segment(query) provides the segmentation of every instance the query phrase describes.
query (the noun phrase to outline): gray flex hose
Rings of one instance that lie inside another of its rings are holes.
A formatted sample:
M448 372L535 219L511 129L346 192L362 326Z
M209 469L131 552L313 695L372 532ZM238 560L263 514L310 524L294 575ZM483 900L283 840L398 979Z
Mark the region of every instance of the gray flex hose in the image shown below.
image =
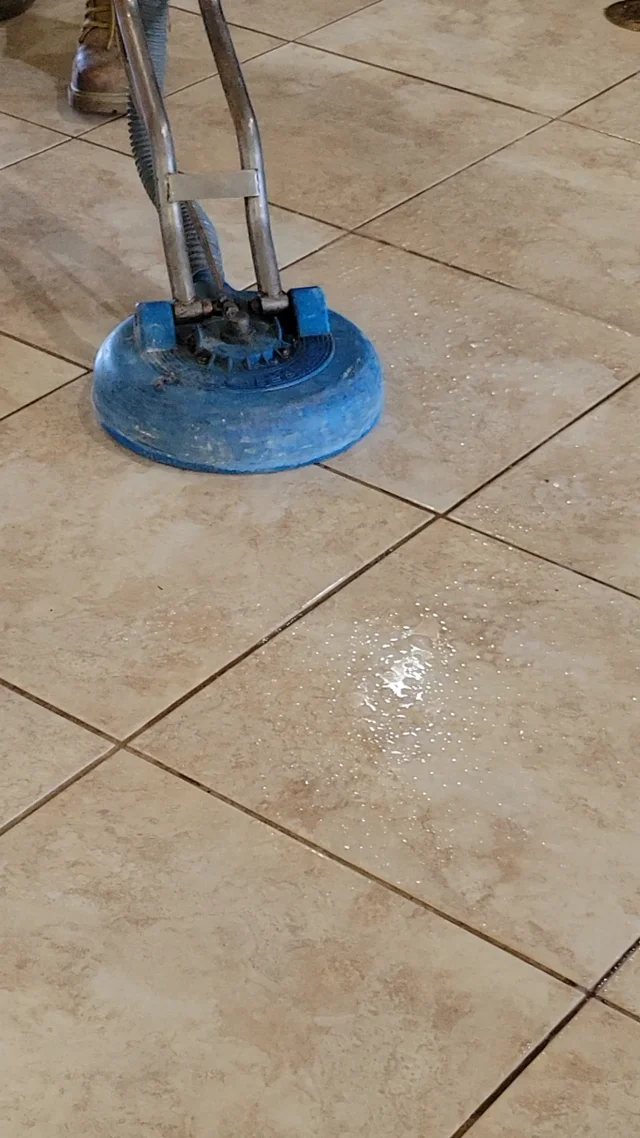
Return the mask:
M168 0L139 0L139 8L156 77L161 90L163 89L167 47L168 25ZM157 207L153 152L144 123L130 99L128 117L130 142L138 173L145 189L152 202ZM196 284L204 285L204 291L209 295L216 295L220 290L207 265L207 257L187 206L183 204L181 208L190 264ZM201 227L206 235L211 253L220 270L222 280L222 262L217 235L213 224L201 208L196 206Z

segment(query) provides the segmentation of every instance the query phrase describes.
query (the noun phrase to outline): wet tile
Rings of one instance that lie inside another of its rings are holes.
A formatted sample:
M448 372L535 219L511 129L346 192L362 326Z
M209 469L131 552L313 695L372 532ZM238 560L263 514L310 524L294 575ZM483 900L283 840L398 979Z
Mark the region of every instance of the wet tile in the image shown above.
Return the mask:
M141 736L136 745L162 761L429 902L577 981L594 982L627 947L639 930L637 808L640 772L629 759L640 747L638 688L640 611L637 602L441 520Z
M20 695L0 686L0 828L72 777L108 750L111 744Z
M494 278L636 332L640 331L640 314L635 299L640 273L640 147L564 123L553 123L372 224L366 231L396 244Z
M156 213L141 187L132 159L80 140L72 140L44 155L38 156L0 173L0 329L90 366L100 342L119 321L131 313L139 300L168 296L168 287ZM241 202L219 203L215 210L229 280L246 286L254 279ZM314 221L276 210L273 218L276 246L282 264L297 259L333 238L335 230Z
M62 384L71 380L83 372L80 367L65 362L4 336L0 335L0 418L46 394Z
M262 0L225 0L224 9L227 19L237 24L287 40L295 39L331 21L339 19L365 6L368 0L308 0L302 5L299 0L278 0L277 4L266 3ZM198 0L175 0L178 7L194 11L198 11Z
M22 17L0 25L0 110L71 135L78 135L90 129L100 118L76 114L68 106L66 92L73 54L82 22L82 9L72 0L50 0L45 4L37 4ZM168 58L167 90L175 90L204 77L214 74L216 70L201 22L185 11L172 11ZM242 29L233 29L237 50L243 60L273 46L275 41Z
M286 1134L333 1138L336 1134L363 1135L447 1138L467 1114L572 1005L576 992L140 760L130 757L110 761L6 836L4 849L3 1026L5 1076L0 1094L3 1121L11 1133L115 1134L128 1138L172 1132L196 1138L280 1138Z
M640 1026L594 1001L586 1007L505 1092L470 1131L472 1138L513 1138L513 1134L528 1134L548 1138L566 1138L566 1134L576 1134L583 1138L600 1138L604 1134L617 1138L624 1138L635 1131L640 1105L640 1093L637 1073L640 1060Z
M640 1016L640 952L636 949L635 953L629 958L619 970L614 973L600 993L602 995L620 1007Z
M333 51L514 104L545 114L558 115L638 69L637 42L625 32L607 23L602 14L602 4L591 0L577 6L572 0L549 0L533 6L529 0L486 0L480 5L471 0L454 4L447 0L384 0L318 32L310 41Z
M0 113L0 168L19 162L28 157L58 144L63 140L60 134Z
M2 555L0 676L93 724L121 735L132 731L326 590L422 523L428 515L316 467L280 476L219 477L180 472L141 460L112 443L93 423L86 382L80 381L6 422L1 450L3 498L0 514Z
M529 296L358 237L349 237L293 267L285 276L285 285L322 283L331 304L357 322L375 342L382 359L386 381L386 408L381 424L364 441L329 465L437 510L446 510L640 368L640 339L576 314L563 312Z
M640 415L640 386L636 382L551 441L462 506L455 515L477 527L599 579L640 594L640 507L637 491L640 480L640 444L637 427Z
M494 106L468 96L291 43L250 62L244 71L260 124L265 150L270 201L346 228L353 227L532 129L540 120L523 112ZM182 168L201 171L211 169L213 155L218 170L238 167L236 144L219 81L215 78L170 98L168 104L178 144L178 159ZM126 151L129 142L121 125L108 125L91 137Z
M640 94L640 75L636 75L580 107L566 117L569 122L580 124L589 128L635 142L640 142L640 128L636 111Z

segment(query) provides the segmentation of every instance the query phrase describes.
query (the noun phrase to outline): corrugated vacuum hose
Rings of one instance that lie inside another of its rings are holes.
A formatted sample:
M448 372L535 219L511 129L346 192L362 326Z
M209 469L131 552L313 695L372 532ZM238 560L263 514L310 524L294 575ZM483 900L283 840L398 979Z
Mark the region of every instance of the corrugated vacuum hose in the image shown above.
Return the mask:
M260 132L220 0L199 0L202 18L236 133L241 168L235 171L193 175L178 171L172 133L162 94L168 37L168 0L114 0L130 87L129 129L132 149L140 178L157 211L173 301L139 303L135 314L114 330L99 350L94 371L93 402L100 423L120 443L155 460L191 469L227 472L267 472L310 463L339 452L370 431L382 408L382 375L374 347L352 323L328 310L321 288L283 290L272 236ZM256 291L238 290L226 283L216 230L198 201L243 197L247 227L257 286Z

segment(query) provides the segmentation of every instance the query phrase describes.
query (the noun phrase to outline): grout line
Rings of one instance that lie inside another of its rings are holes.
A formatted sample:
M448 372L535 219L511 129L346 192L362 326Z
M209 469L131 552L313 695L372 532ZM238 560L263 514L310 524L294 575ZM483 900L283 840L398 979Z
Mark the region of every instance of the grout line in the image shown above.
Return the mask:
M305 605L294 615L283 622L189 690L122 740L122 745L127 745L216 681L285 631L312 612L393 553L421 534L437 519L433 515L425 520L376 556L338 582L331 586Z
M523 454L504 467L499 473L493 475L450 507L442 516L449 516L453 511L458 509L483 491L493 483L503 477L552 441L602 406L612 398L622 392L640 377L640 373L636 373L580 412L571 420L558 428L542 441L536 444Z
M29 160L58 149L73 139L67 136L62 136L61 140L36 150L14 161L5 164L0 167L0 174L3 174ZM26 120L17 120L29 125L36 125L34 124L28 124ZM44 130L49 128L40 128Z
M573 307L565 303L560 303L552 298L502 279L472 269L455 262L446 260L435 255L423 252L406 245L396 244L388 239L364 232L364 226L371 223L365 222L362 227L347 231L350 236L355 236L423 259L430 263L451 269L456 272L461 272L475 279L491 283L537 300L553 310L570 315L579 316L636 339L640 339L640 332L636 329L617 324L608 317L595 315L589 311ZM437 183L400 204L405 205L414 199L428 193L442 183ZM392 207L389 213L401 207ZM386 214L378 215L383 218ZM487 158L494 157L489 154ZM515 142L522 141L518 138Z
M102 739L118 746L121 744L118 738L94 726L82 719L0 676L0 687L19 695L31 702Z
M0 112L4 116L10 118L18 122L33 126L61 136L61 141L68 141L76 136L68 134L60 128L44 124L3 109ZM26 158L19 160L25 162Z
M594 998L601 999L597 994L598 990L623 963L640 944L640 937L630 948L626 949L592 986L586 989L584 998L577 1003L548 1033L544 1039L535 1047L524 1058L486 1098L457 1130L449 1138L462 1138L471 1128L534 1061L560 1033ZM626 1011L615 1007L616 1011ZM630 1018L637 1018L632 1014Z
M546 120L487 153L460 167L454 171L433 182L396 204L384 209L353 228L350 232L359 235L361 229L384 218L389 214L407 205L436 188L440 188L451 180L483 163L538 133L549 125L551 120ZM402 246L393 246L410 252L414 250L407 249ZM436 260L435 256L427 258ZM454 264L449 267L459 267Z
M627 963L640 947L640 937L638 937L632 943L616 960L612 966L604 973L593 989L593 994L598 995L599 989L603 987L611 978L620 969Z
M0 335L17 343L31 348L41 353L52 357L77 368L81 369L81 374L87 374L91 369L87 367L86 363L82 363L69 357L65 356L58 352L40 345L23 337L19 336L0 327ZM81 378L80 374L74 378Z
M631 138L627 135L615 133L609 130L579 122L568 119L559 119L558 122L577 130L590 133L595 134L601 138L616 141L621 141L626 144L637 148L640 144L640 136L637 138Z
M244 30L263 35L281 39L285 43L298 42L272 32L268 32L263 29L245 25L235 20L233 22L229 21L230 26L240 28ZM356 14L369 8L376 6L382 0L370 0L370 2L363 4L352 12L346 14L347 16ZM341 17L337 20L333 20L312 29L302 34L311 35L347 17ZM177 0L171 0L170 6L184 12L193 12L189 9L181 8Z
M351 228L339 225L334 222L310 213L305 213L290 206L282 205L275 201L269 201L270 205L299 217L311 220L341 230L341 234L350 234L420 257L428 262L444 266L466 274L476 279L490 282L537 299L555 309L583 316L632 335L638 335L634 331L614 324L609 320L566 305L560 305L548 297L488 275L402 245L398 245L382 237L363 232L365 227L385 217L452 179L540 131L553 122L565 122L563 116L585 104L581 103L560 115L553 118L546 118L530 130L435 182L428 185L406 198L388 207ZM81 134L73 136L64 136L64 141L85 141L93 145L127 157L132 157L129 153L88 137L106 123L98 123ZM489 96L477 95L462 88L446 88L469 94L481 99L528 113L539 118L543 117L538 113L514 104L504 103L498 100L492 100ZM217 76L216 72L170 92L167 98L197 86ZM302 41L284 41L243 60L243 64L271 53L288 43L297 43ZM375 64L367 64L392 73L418 79L433 86L446 86L439 83L406 73L397 71ZM640 71L621 80L583 102L589 102L624 82ZM302 262L320 250L318 249L282 266L283 269ZM303 45L340 58L351 58L308 44ZM107 124L112 122L123 121L127 116L116 116L107 120ZM373 4L368 4L356 11L375 6L383 0L374 0ZM186 9L178 9L192 15L198 15ZM245 25L233 24L234 27L243 28ZM340 21L330 21L325 27ZM243 30L256 31L256 29L246 28ZM354 58L353 62L365 62ZM582 129L593 130L588 127L580 127ZM605 132L593 131L591 132L605 134ZM328 242L324 249L334 242ZM619 137L614 135L605 135L609 137ZM57 149L56 145L48 149ZM27 157L18 161L26 161ZM568 125L582 125L569 123Z
M119 746L113 746L105 753L100 755L85 766L58 784L44 795L33 802L22 811L0 826L0 838L10 831L27 818L64 792L64 791L101 765L119 750Z
M316 34L320 29L316 29L291 42L297 45L313 49L340 59L345 59L355 63L394 75L418 81L427 85L458 93L502 107L525 113L533 117L544 118L543 126L554 120L553 117L527 107L488 95L476 92L436 79L430 79L412 72L404 71L375 62L340 52L312 43L307 43L307 37ZM328 27L350 17L348 15L340 20L332 21L323 27ZM372 4L367 7L376 6Z
M555 120L561 125L564 125L578 131L594 134L600 137L609 138L615 141L622 141L633 147L638 147L640 140L636 140L622 135L612 133L590 125L566 119Z
M424 260L430 264L447 268L456 273L461 273L476 280L493 284L499 287L538 301L550 310L571 316L578 316L634 339L640 341L640 332L614 323L609 318L597 316L592 313L563 304L551 298L501 279L424 252L412 248L406 245L397 244L381 236L365 232L365 228L371 222L363 222L353 229L343 229L342 235L365 240ZM381 218L409 203L416 198L428 193L442 183L438 183L413 195L405 201L379 215ZM328 225L338 228L335 224L313 216L270 202L273 206ZM305 254L292 263L296 264L311 257L325 247L320 248ZM613 393L620 388L615 388Z
M589 574L571 565L564 563L526 547L518 544L506 538L484 530L460 519L446 515L437 515L438 519L452 523L459 527L491 540L495 541L509 549L518 551L524 554L573 574L581 578L635 600L640 600L640 595L615 584Z
M572 1008L565 1015L537 1045L533 1047L521 1061L498 1086L454 1132L450 1138L462 1138L520 1076L564 1029L584 1008L590 1000L590 996L587 995Z
M640 1025L640 1014L634 1012L627 1008L612 1001L607 998L596 993L595 999L610 1009L627 1017Z
M613 90L640 74L640 70L636 70L618 80L594 94L576 104L558 116L556 116L554 121L564 121L567 116L589 104L603 95ZM576 123L571 125L580 125Z
M443 910L403 888L344 858L330 849L290 829L286 826L248 807L137 748L127 745L125 750L141 759L249 817L253 820L291 839L300 845L355 873L359 876L434 915L465 932L502 951L570 988L585 994L587 990L575 981L538 962L519 950L506 944Z
M119 738L101 729L0 676L0 685L70 722L119 747L130 743L232 669L269 643L283 632L320 606L380 562L419 535L438 519L432 514L376 556L305 604L300 610L259 639L179 697L126 736ZM334 471L328 471L332 476Z
M85 139L87 135L107 125L127 119L127 112L118 113L104 116L86 116L89 121L93 117L100 119L78 133L68 134L58 128L44 125L27 118L5 111L0 111L0 113L19 122L61 135L61 142L47 147L42 151L38 151L4 167L0 167L0 172L48 150L57 148L62 142L77 141ZM178 94L213 78L217 77L218 73L213 61L214 70L209 74L164 94L165 98ZM280 44L275 44L247 57L241 61L241 65L274 51L290 41L282 40ZM180 8L175 4L170 5L186 15L192 15L195 19L199 19L199 13L195 13L188 9ZM255 31L237 24L230 24L231 29L236 28L249 31ZM382 0L374 0L375 4ZM260 33L265 35L269 33Z
M441 178L427 184L417 191L359 222L353 227L341 226L330 220L284 206L275 200L270 200L269 204L274 207L284 209L303 217L328 225L340 228L345 232L359 235L359 230L368 225L405 206L417 198L435 188L447 183L451 179L494 156L543 129L553 120L545 118L534 112L509 104L503 104L498 101L498 105L508 106L516 110L527 113L540 120L532 127L503 144L455 170ZM99 124L78 136L80 141L86 141L105 149L111 150L117 153L127 153L106 144L94 141L89 136L103 124ZM177 94L193 88L215 77L215 72L213 75L201 78L178 90L170 92L166 97L170 99ZM283 41L283 43L251 57L251 59L258 59L278 49L288 43L298 43L298 41ZM339 59L350 58L307 44L299 44L312 50L316 50ZM444 85L416 76L407 74L406 77L411 78L433 87L443 87ZM380 70L396 75L406 75L380 65L370 64ZM472 96L488 102L497 102L483 96ZM444 87L448 89L459 91L464 94L472 94L461 89ZM366 6L371 8L383 0L374 0L374 4ZM480 274L473 274L485 279L492 279L484 277ZM394 244L393 248L403 248ZM351 60L355 62L363 62L358 60ZM382 242L387 244L391 242Z
M55 393L67 387L90 374L90 371L86 371L57 385L50 390L24 403L3 415L0 415L0 423L4 423L22 411L37 404ZM4 682L0 677L0 683Z
M438 511L427 505L416 500L411 499L382 486L378 486L364 479L335 468L328 462L319 462L314 464L346 480L369 489L375 489L391 499L435 515L436 516L442 516Z
M370 0L370 2L365 3L356 8L345 15L336 19L328 21L304 33L304 36L312 35L343 20L366 10L377 6L383 0ZM300 36L298 40L288 41L298 43L303 37Z
M102 149L114 150L114 148L101 143L96 143L87 136L105 126L118 122L127 122L129 112L125 112L103 117L103 121L96 122L86 130L74 137L78 140L91 141L93 145L99 145ZM163 99L168 100L195 87L212 79L219 78L219 74L212 55L213 71L179 87L163 92ZM289 41L283 41L246 57L240 61L242 67L252 61L277 50ZM199 13L194 13L188 9L177 9L184 14L193 16L196 20L200 18ZM241 25L232 24L230 29L241 27ZM127 153L122 151L115 150L116 153Z

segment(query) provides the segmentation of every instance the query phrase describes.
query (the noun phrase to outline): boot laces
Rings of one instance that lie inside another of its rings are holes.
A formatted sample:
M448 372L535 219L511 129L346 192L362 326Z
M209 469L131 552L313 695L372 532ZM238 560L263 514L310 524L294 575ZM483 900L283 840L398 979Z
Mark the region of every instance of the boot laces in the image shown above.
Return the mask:
M112 0L87 0L83 25L80 37L80 42L84 42L89 33L94 30L106 31L108 35L107 50L113 45L116 35L116 19Z

